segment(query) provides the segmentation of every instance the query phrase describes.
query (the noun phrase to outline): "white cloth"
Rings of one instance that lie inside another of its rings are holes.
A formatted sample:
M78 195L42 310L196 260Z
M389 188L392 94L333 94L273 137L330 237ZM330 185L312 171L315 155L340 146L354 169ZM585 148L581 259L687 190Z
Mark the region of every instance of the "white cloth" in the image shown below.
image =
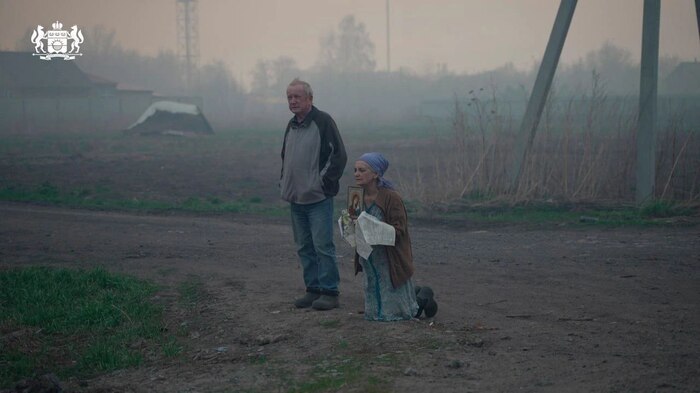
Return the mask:
M361 257L367 259L371 253L373 245L383 245L394 246L396 233L394 227L379 220L363 211L357 219L344 222L343 217L339 218L338 222L339 224L341 235L357 252Z

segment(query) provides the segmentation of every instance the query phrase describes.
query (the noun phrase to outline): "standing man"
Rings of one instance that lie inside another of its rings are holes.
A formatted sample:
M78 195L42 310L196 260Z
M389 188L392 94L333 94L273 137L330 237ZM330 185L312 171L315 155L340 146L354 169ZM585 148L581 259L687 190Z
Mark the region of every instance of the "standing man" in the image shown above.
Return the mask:
M287 125L282 149L281 198L291 203L291 218L294 237L302 267L306 291L305 295L294 302L297 308L311 307L317 310L328 310L339 307L338 294L339 276L333 239L333 197L339 192L339 180L344 170L347 160L345 149L337 127L330 115L317 109L313 104L313 93L310 84L295 78L289 85L286 92L289 108L294 115Z

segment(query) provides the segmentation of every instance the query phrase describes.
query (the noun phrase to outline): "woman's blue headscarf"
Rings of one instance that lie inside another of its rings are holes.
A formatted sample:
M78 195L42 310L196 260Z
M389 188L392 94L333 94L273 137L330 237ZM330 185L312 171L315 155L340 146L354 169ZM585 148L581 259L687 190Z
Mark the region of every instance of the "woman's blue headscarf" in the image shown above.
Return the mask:
M393 190L394 186L392 182L382 177L389 166L389 162L381 153L373 152L369 152L371 153L366 153L360 156L358 160L367 163L374 172L378 174L378 187L388 188Z

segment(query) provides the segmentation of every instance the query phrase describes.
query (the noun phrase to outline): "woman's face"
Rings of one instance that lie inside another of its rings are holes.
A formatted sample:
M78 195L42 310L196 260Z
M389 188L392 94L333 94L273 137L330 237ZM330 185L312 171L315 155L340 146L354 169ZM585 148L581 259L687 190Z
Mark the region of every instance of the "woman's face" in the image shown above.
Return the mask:
M373 172L370 166L366 162L362 161L356 161L354 168L354 175L357 186L365 187L371 184L376 184L376 180L378 177L377 173Z

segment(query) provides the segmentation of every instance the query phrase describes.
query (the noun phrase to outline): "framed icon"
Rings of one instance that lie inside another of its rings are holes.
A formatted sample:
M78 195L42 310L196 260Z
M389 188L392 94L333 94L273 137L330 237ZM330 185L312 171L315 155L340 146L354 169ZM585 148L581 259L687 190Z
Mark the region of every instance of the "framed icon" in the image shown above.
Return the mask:
M364 211L364 188L357 186L348 186L347 201L347 208L350 218L354 219L358 218L360 214Z

